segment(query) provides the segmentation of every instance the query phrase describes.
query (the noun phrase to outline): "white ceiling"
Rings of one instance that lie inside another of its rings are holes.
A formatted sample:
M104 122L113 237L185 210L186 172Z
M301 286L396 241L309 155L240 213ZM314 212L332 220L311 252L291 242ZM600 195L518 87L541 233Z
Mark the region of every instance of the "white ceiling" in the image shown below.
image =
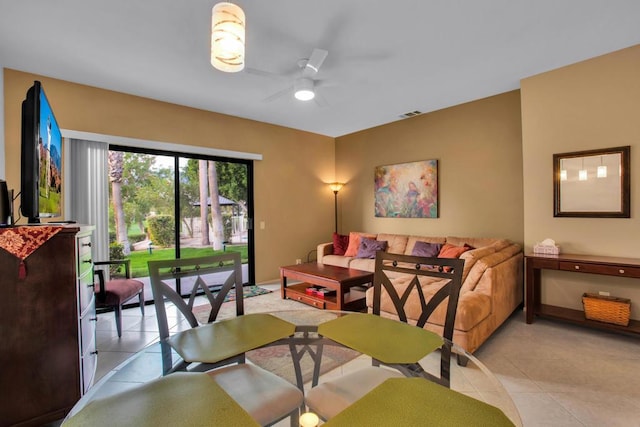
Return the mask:
M335 137L399 120L402 113L416 110L427 112L519 88L519 79L640 43L640 0L415 0L383 1L368 0L238 0L246 15L246 67L280 75L295 72L299 58L307 58L316 46L330 52L316 77L323 82L318 90L328 105L294 100L292 94L267 103L264 99L292 84L292 78L216 71L209 63L209 40L211 9L216 0L0 0L0 66L192 107L232 115Z

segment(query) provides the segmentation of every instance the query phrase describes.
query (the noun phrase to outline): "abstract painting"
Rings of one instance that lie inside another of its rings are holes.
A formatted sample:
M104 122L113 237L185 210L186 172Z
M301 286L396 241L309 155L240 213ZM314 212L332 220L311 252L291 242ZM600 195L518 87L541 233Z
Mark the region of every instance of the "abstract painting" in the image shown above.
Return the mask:
M439 213L438 206L438 160L427 160L415 162L375 167L374 177L375 195L375 217L412 218L438 218Z

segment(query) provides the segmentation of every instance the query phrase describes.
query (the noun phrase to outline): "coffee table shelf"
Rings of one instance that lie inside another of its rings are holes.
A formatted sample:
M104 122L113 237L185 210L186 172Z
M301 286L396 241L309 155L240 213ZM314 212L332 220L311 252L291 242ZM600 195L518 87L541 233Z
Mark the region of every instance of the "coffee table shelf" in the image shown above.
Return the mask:
M313 285L309 283L304 282L298 284L286 286L286 297L315 307L321 309L334 310L338 310L337 295L326 296L323 298L305 293L306 289ZM352 311L361 311L366 307L365 300L365 292L353 290L344 294L344 305L343 310Z
M362 311L366 308L365 292L351 288L372 283L374 273L358 270L315 263L305 263L281 267L280 271L281 279L281 295L283 299L289 298L312 306L320 309L335 310ZM335 295L328 295L323 298L305 293L306 289L314 285L336 290ZM287 284L288 279L301 281L301 283Z

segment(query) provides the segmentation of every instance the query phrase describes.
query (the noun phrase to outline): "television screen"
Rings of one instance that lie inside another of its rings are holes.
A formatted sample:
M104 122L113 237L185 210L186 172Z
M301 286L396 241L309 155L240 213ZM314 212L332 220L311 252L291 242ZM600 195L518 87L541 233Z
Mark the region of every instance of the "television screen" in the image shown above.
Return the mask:
M62 208L62 199L61 195L62 183L62 139L60 130L50 105L40 82L35 81L33 86L29 89L22 105L21 175L21 214L27 218L29 223L38 223L40 218L49 218L61 216Z
M40 100L39 125L39 143L38 147L39 155L39 214L40 218L61 216L62 161L62 139L60 130L43 89L41 88L39 96Z

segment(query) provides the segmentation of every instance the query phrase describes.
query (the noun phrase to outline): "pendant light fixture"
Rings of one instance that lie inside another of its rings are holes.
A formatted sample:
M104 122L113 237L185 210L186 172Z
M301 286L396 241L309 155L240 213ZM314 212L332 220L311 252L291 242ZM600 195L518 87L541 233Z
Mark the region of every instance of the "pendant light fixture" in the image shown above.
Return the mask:
M584 157L582 160L582 166L580 170L579 169L579 173L578 177L579 181L585 181L588 179L588 175L587 171L584 167Z
M217 69L224 72L238 72L244 69L245 45L245 15L242 9L238 6L234 4L226 2L222 2L215 5L212 10L211 39L211 64Z
M607 176L607 166L603 165L603 158L604 157L600 156L601 165L597 167L597 178L606 178Z

